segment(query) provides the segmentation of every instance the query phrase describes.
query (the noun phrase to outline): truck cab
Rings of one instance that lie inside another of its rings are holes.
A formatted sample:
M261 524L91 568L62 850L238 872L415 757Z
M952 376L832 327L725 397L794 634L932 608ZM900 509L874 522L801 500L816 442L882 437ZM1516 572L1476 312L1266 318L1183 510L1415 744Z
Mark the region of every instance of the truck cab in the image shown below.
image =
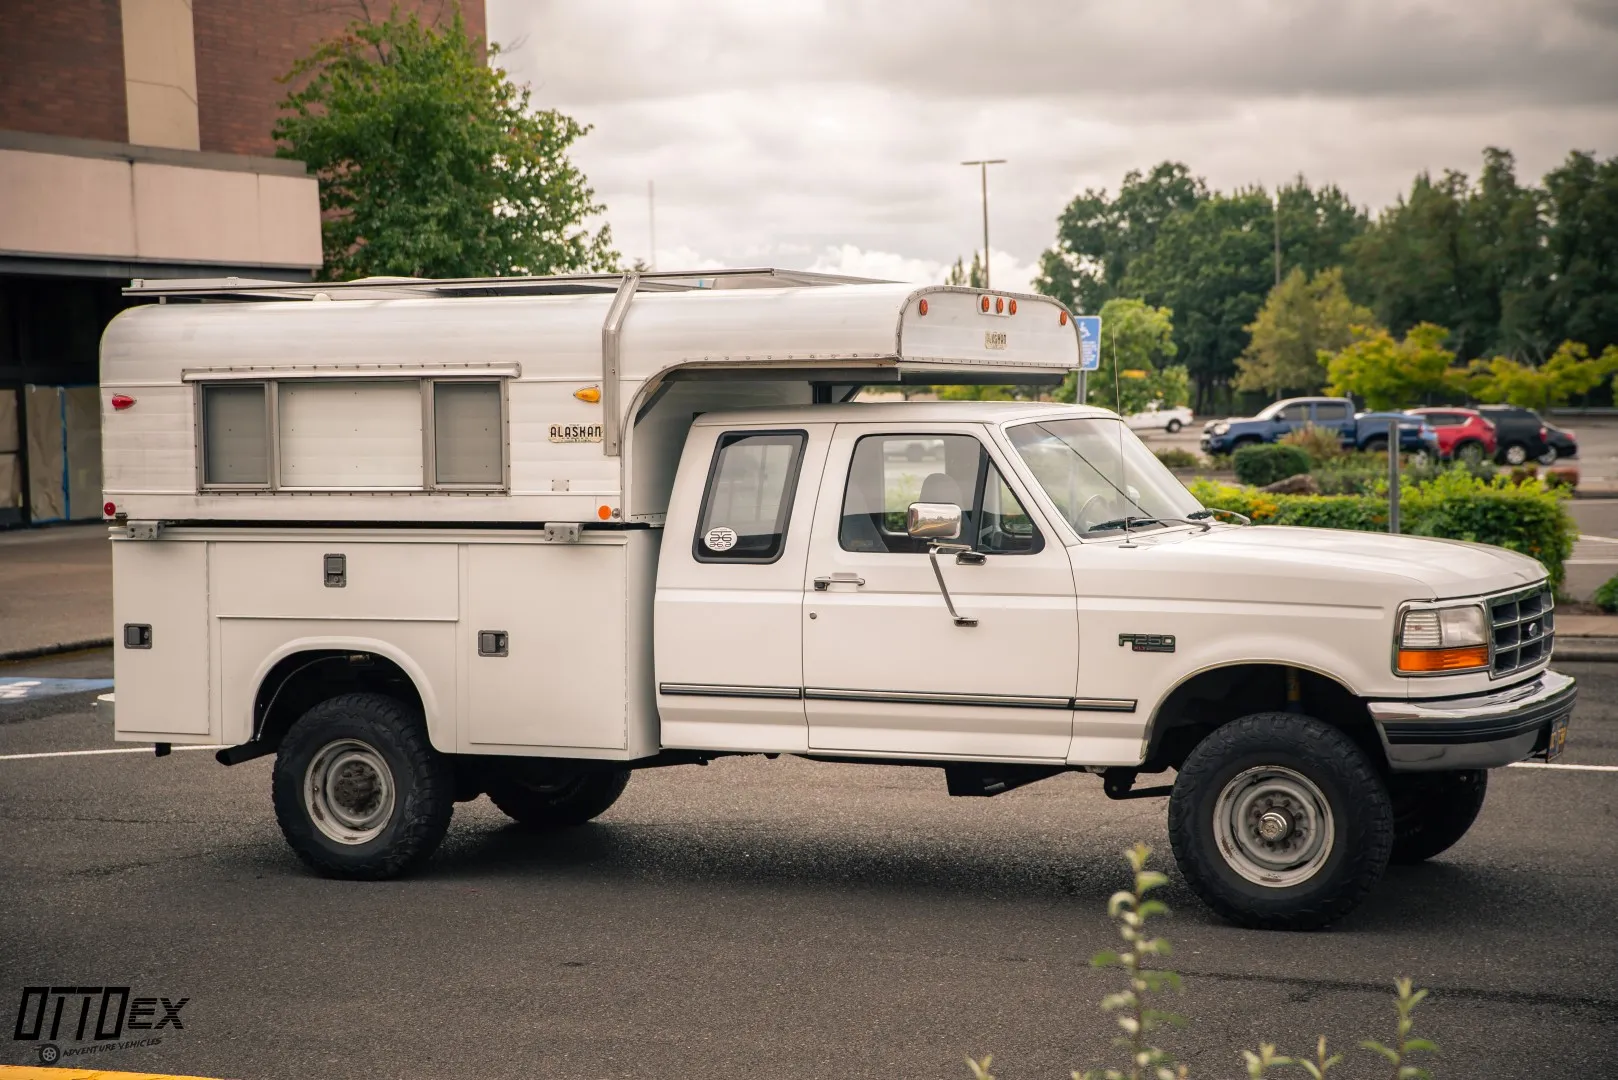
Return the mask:
M169 302L121 314L103 342L108 493L114 549L117 735L122 741L216 743L225 766L274 754L273 807L287 841L315 871L347 879L397 876L432 856L458 802L486 795L515 820L550 828L579 826L608 810L637 770L757 753L937 769L950 796L989 797L1067 771L1093 774L1112 799L1168 798L1170 835L1185 879L1214 910L1243 925L1287 929L1324 925L1358 905L1390 862L1425 859L1460 839L1482 805L1488 768L1561 751L1577 690L1548 666L1555 618L1544 568L1526 557L1475 544L1322 530L1250 527L1199 503L1112 412L1054 403L851 401L859 387L913 381L1060 381L1079 355L1070 312L1046 298L753 271L736 274L328 285L169 283L156 290Z

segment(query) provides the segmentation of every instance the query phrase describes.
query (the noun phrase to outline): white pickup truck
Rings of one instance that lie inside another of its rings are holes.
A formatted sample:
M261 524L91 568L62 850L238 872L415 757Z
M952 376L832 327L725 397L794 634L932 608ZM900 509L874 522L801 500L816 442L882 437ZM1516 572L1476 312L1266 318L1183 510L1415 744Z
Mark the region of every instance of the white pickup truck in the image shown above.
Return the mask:
M1472 543L1228 523L1199 504L1111 412L1052 403L852 403L859 387L910 383L1057 382L1079 359L1070 313L1046 298L759 271L463 281L369 280L334 285L239 281L135 282L129 295L161 300L116 317L102 341L106 506L114 542L117 738L158 745L217 743L226 766L273 753L273 807L289 844L318 872L355 879L394 876L429 857L447 831L454 803L486 795L520 823L576 827L610 808L636 770L751 753L941 769L950 795L989 797L1068 770L1093 773L1113 799L1167 796L1170 839L1186 881L1216 911L1245 926L1306 929L1337 919L1364 899L1390 862L1426 859L1458 841L1480 811L1488 768L1561 750L1576 691L1549 667L1554 617L1544 569L1531 559ZM1174 781L1138 788L1137 777L1172 772Z

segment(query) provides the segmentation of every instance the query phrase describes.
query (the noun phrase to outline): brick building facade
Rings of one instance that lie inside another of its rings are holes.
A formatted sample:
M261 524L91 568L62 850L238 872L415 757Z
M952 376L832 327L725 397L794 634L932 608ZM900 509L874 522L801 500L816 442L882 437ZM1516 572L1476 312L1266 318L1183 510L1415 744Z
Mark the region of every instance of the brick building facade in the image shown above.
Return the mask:
M321 263L318 192L302 163L276 158L271 131L288 86L280 81L298 59L369 11L386 11L395 0L3 0L0 4L0 527L100 516L98 348L101 329L125 305L120 289L133 277L208 277L307 278ZM449 20L458 8L454 0L399 0L398 7L434 24ZM484 38L486 23L482 0L459 0L470 37Z

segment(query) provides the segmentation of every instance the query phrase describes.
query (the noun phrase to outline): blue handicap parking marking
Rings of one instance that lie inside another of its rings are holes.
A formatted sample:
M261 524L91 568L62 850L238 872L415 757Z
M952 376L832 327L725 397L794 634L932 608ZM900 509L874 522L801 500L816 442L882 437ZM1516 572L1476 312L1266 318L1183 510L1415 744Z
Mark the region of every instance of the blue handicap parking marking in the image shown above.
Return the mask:
M0 679L0 703L28 700L58 695L110 689L113 685L113 679L8 677Z

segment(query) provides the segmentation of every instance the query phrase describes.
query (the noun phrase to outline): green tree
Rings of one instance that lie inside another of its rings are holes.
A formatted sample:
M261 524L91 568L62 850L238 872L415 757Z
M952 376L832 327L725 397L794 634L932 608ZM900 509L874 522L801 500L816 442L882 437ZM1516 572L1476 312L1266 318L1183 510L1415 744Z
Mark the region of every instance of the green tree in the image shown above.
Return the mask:
M1474 360L1457 382L1477 400L1494 403L1500 402L1540 410L1567 403L1573 397L1590 391L1618 370L1618 346L1609 346L1596 358L1591 358L1589 349L1582 343L1565 341L1544 364L1535 367L1504 357Z
M1101 308L1102 340L1099 370L1091 373L1087 381L1087 403L1113 409L1125 416L1143 410L1156 400L1169 408L1185 404L1189 396L1189 380L1185 367L1172 363L1177 354L1172 311L1131 299L1112 299ZM1073 402L1076 397L1076 378L1070 375L1053 396L1059 401Z
M945 284L952 286L963 286L980 289L985 287L983 267L980 254L975 252L969 269L964 267L962 258L958 257L946 276Z
M1035 287L1043 294L1057 298L1077 312L1097 313L1106 301L1122 294L1122 284L1134 259L1151 248L1163 223L1175 212L1188 210L1209 196L1204 182L1181 163L1164 161L1144 175L1137 170L1128 172L1115 199L1104 190L1088 189L1070 202L1059 217L1056 244L1043 253Z
M1344 286L1340 267L1319 271L1310 279L1299 266L1271 291L1254 322L1246 327L1251 339L1236 363L1238 371L1235 385L1239 390L1266 391L1278 398L1289 392L1316 394L1326 381L1326 369L1320 358L1321 353L1341 350L1353 341L1353 326L1370 326L1375 319L1369 309L1353 303Z
M565 152L589 128L553 110L530 111L530 89L512 83L504 71L482 61L458 11L447 27L423 26L414 13L402 18L397 10L379 22L360 20L298 62L286 78L303 84L282 102L284 113L274 127L278 155L306 161L318 179L323 215L324 275L333 279L372 275L454 277L547 273L616 267L618 261L607 226L592 232L583 222L604 209Z
M1357 395L1373 410L1404 408L1416 404L1427 394L1451 390L1456 386L1457 374L1451 368L1456 354L1443 346L1450 333L1445 327L1423 322L1410 329L1401 342L1383 328L1357 330L1354 341L1334 354L1325 352L1320 359L1326 363L1329 381L1328 392L1335 395Z
M1553 341L1567 338L1587 344L1594 351L1618 344L1618 155L1600 162L1588 153L1576 152L1544 178L1548 223L1545 234L1546 266L1542 317Z

